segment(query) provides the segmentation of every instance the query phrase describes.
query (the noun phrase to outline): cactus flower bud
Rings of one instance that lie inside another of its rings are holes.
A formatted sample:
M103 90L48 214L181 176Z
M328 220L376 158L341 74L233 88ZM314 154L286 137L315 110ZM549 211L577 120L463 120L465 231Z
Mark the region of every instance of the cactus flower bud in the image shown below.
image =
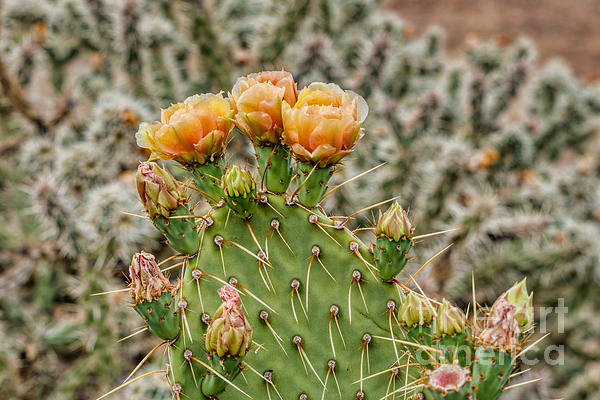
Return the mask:
M229 197L236 197L247 198L255 192L255 184L254 180L249 172L238 167L238 166L234 166L229 168L223 177L223 182L222 187L225 193Z
M292 105L284 101L283 108L284 141L292 150L298 160L317 164L322 168L334 165L353 150L351 149L360 136L361 126L368 113L368 107L365 101L360 95L348 90L342 90L338 85L314 82L300 92L296 104Z
M377 237L376 244L374 251L375 259L375 264L379 271L380 277L385 280L391 280L404 268L408 260L408 255L413 245L412 238L414 229L408 217L408 213L395 201L394 204L384 213L379 212L379 219L376 228L375 233Z
M519 336L520 332L518 323L516 319L517 310L517 306L508 302L505 295L501 295L494 303L487 318L487 324L480 337L480 342L486 346L503 350L511 353L517 349L519 342Z
M438 311L436 322L436 334L439 338L445 335L452 335L460 332L465 328L466 320L464 313L458 308L451 305L448 301L444 299Z
M408 217L408 213L395 201L394 204L383 214L380 212L375 234L379 236L383 235L397 242L404 238L411 238L414 231L414 229Z
M227 138L233 127L232 118L234 112L228 100L220 94L205 94L188 97L183 103L177 103L166 109L161 110L161 122L142 123L136 135L138 146L151 150L153 158L174 159L186 164L204 164L223 154Z
M218 290L219 295L223 302L213 317L206 334L205 343L208 352L215 353L220 357L224 357L225 355L237 357L238 356L243 357L251 346L252 340L253 329L247 321L239 304L239 294L230 286L225 285Z
M295 105L298 96L295 82L291 73L283 71L265 71L248 75L237 80L229 96L236 110L235 120L237 125L251 140L256 145L270 145L279 143L283 129L282 114L282 101L284 100L291 106Z
M167 291L170 284L169 280L164 276L156 262L154 255L142 251L134 255L129 270L131 283L130 284L130 295L135 299L136 303L144 301L151 302L158 299Z
M533 293L529 294L526 285L526 278L516 284L503 294L508 303L516 306L516 311L515 318L520 327L525 330L529 328L532 323L534 318L533 301Z
M437 391L444 393L454 391L459 391L467 382L470 377L470 372L468 368L464 368L456 364L442 364L428 373L428 386L429 386Z
M170 173L164 166L162 168L152 162L144 162L139 165L136 178L137 189L141 200L146 210L152 219L159 214L167 217L177 208L179 204L185 202L187 198L185 191L181 185Z
M435 311L430 303L426 300L413 292L410 292L407 297L405 302L401 306L399 310L399 315L398 317L400 321L406 323L409 327L418 324L422 325L430 323L433 318Z
M236 216L245 219L249 219L254 213L257 204L255 200L256 186L251 174L247 171L242 169L237 166L233 166L227 170L222 179L222 187L225 194L225 199L227 204Z

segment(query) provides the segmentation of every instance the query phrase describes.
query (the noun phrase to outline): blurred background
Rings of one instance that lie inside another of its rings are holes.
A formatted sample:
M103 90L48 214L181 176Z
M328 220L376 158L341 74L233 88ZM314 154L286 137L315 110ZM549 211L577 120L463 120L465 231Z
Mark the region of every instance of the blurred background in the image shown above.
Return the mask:
M562 357L537 364L522 380L544 378L539 382L507 391L502 399L597 398L600 390L600 252L600 148L598 139L600 126L600 5L594 0L421 1L333 0L0 0L0 355L0 382L3 397L17 399L93 399L120 383L155 343L146 333L118 342L141 327L124 293L90 296L124 287L131 254L142 249L167 257L150 223L122 212L143 214L132 181L137 163L147 157L136 148L134 136L140 121L159 119L159 109L195 93L230 89L236 77L265 69L285 68L293 72L300 86L315 80L338 83L363 95L371 107L364 137L343 168L342 180L385 161L388 165L338 191L326 206L344 213L398 195L415 219L418 234L453 228L457 231L420 243L406 271L412 272L435 252L453 241L454 247L419 276L426 292L467 306L471 295L471 274L474 270L479 303L489 305L502 290L526 275L537 307L556 307L562 298L568 311L563 328L554 312L547 317L548 339L530 354L542 358L547 345L562 349ZM170 399L168 390L159 377L145 380L114 396L127 399ZM236 162L250 162L247 140L236 134L231 144ZM164 362L158 353L151 362L156 366Z

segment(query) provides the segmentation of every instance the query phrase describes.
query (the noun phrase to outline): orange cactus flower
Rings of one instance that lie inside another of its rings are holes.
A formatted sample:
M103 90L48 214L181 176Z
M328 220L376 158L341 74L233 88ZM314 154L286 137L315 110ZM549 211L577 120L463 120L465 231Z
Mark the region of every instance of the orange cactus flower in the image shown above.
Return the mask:
M136 135L138 146L151 150L151 159L173 159L188 164L198 163L203 164L223 154L227 138L233 127L232 119L234 112L229 101L220 94L205 94L188 97L184 102L175 104L161 111L161 122L142 123Z
M297 91L296 84L291 73L283 71L265 71L248 75L237 80L229 96L236 110L235 124L257 145L279 143L283 130L282 117L282 100L294 106L297 99Z
M292 149L298 160L315 163L322 167L332 166L352 151L351 149L360 136L362 124L368 113L368 106L364 99L359 95L351 91L341 89L337 84L314 82L300 92L295 106L284 101L283 108L284 142Z

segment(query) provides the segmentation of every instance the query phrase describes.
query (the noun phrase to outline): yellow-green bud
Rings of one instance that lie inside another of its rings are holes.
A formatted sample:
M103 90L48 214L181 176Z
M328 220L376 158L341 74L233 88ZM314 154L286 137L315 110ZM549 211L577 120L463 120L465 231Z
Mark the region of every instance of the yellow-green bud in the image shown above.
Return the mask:
M229 168L223 177L222 186L225 193L228 197L239 197L246 198L255 193L255 183L251 174L247 171L242 169L237 166L234 166Z
M379 237L379 236L383 235L397 242L404 238L411 238L414 230L408 217L408 213L395 201L394 204L383 214L380 212L375 234Z
M451 305L448 301L444 299L438 311L438 314L436 320L436 334L439 338L445 335L452 335L460 332L463 330L466 323L466 319L464 313L458 308Z
M138 192L141 200L146 210L151 218L161 215L165 217L169 217L170 213L187 200L186 194L182 186L170 173L165 167L159 167L156 163L150 162L144 162L139 165L136 176L136 183Z
M401 306L398 313L399 321L406 323L408 326L412 326L418 323L421 325L430 323L433 318L435 311L432 306L427 300L411 291L405 301Z
M225 285L219 289L218 293L223 302L213 317L211 323L208 328L205 339L205 346L207 350L212 353L216 353L219 357L230 356L236 357L237 356L243 357L251 346L253 330L246 318L239 304L239 295L231 286Z

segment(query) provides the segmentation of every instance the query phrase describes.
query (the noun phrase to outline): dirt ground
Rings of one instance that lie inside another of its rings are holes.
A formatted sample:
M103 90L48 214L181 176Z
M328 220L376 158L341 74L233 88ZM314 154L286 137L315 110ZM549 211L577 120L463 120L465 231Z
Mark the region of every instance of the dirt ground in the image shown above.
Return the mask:
M417 34L433 24L441 26L448 32L447 42L451 54L455 54L464 48L466 38L478 37L484 39L494 37L506 42L521 36L528 36L537 43L540 61L544 61L558 56L566 60L581 79L589 81L600 81L600 0L384 0L383 6L397 11L414 29Z

